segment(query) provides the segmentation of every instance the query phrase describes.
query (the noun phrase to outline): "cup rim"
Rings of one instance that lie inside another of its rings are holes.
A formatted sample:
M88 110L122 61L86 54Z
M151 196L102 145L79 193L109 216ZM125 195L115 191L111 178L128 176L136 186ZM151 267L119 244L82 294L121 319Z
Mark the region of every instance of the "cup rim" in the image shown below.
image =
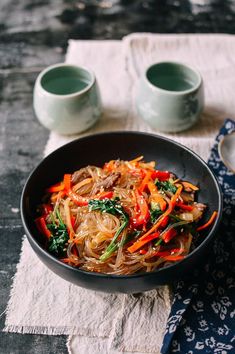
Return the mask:
M199 71L197 69L190 65L186 64L182 62L174 61L160 61L152 64L148 66L145 70L144 74L144 78L148 85L153 89L160 92L171 95L179 95L191 93L198 89L199 89L202 84L203 80L201 75ZM198 79L198 83L191 88L186 90L177 91L167 90L154 85L153 85L147 77L147 74L150 69L158 65L162 65L163 64L171 64L183 67L185 67L190 70L196 74Z
M38 84L43 92L49 96L55 97L61 99L70 98L83 95L84 93L88 92L95 83L96 79L95 75L93 71L84 66L79 66L74 64L64 63L59 63L48 66L40 72L36 80L35 85ZM81 69L85 71L91 75L91 82L83 89L79 91L73 92L75 93L65 94L58 94L52 93L46 90L42 85L41 81L44 75L48 73L49 71L61 67L70 67L78 69Z

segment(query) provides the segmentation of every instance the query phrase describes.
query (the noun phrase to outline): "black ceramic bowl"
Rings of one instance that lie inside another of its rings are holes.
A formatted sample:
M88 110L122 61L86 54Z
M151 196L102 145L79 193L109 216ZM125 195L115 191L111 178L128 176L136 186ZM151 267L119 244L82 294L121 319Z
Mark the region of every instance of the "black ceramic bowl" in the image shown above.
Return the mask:
M222 201L220 188L213 174L204 161L199 158L196 154L183 146L163 137L149 134L134 132L113 132L94 135L82 138L63 146L46 157L36 168L29 177L23 190L21 202L21 214L24 227L30 244L42 262L54 272L66 280L86 288L108 292L136 293L152 289L161 284L168 284L173 281L181 279L189 274L191 270L196 268L204 262L206 253L220 221L222 210ZM64 173L69 173L89 164L101 166L107 161L120 158L126 161L140 155L144 155L145 161L156 160L158 169L169 170L175 173L178 177L200 185L198 200L209 205L205 214L205 221L214 210L218 210L218 217L212 228L201 236L203 240L199 246L183 260L168 267L149 273L145 273L127 276L108 275L85 271L72 267L61 262L45 250L43 246L43 241L34 224L36 207L40 202L46 188L63 178Z

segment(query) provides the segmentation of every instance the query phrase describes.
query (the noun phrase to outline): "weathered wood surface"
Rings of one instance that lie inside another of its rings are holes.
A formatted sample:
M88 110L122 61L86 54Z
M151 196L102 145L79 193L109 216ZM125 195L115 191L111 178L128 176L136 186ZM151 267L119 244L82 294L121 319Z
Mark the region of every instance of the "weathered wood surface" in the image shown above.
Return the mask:
M50 64L62 61L68 38L87 39L106 39L111 38L118 39L127 34L133 32L149 31L163 33L200 32L214 32L235 33L235 1L203 0L182 1L172 0L137 0L133 1L127 0L83 0L78 1L66 0L0 0L0 194L1 198L0 207L0 240L1 244L0 261L0 314L5 310L20 251L23 232L19 212L19 201L22 188L29 173L41 159L43 155L43 150L48 137L48 132L39 124L34 115L32 107L32 92L34 81L39 71L44 67ZM15 334L0 333L0 354L31 354L66 353L66 337L62 336L19 335ZM0 330L4 325L4 314L0 321Z

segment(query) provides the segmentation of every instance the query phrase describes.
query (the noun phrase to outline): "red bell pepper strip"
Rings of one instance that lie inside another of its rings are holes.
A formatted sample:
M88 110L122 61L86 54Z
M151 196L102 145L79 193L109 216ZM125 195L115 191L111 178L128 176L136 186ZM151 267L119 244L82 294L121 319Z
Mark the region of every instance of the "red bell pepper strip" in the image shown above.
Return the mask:
M137 209L136 213L130 220L131 224L136 227L137 226L145 224L149 220L150 216L148 205L143 195L137 190L135 190L135 194L137 205Z
M108 192L104 192L99 195L98 195L95 197L91 199L96 199L96 198L100 200L107 199L111 199L113 196L114 192L110 191L106 191Z
M179 251L183 251L179 248L175 248L177 249L173 249L164 251L158 251L153 254L153 256L165 257L170 256L174 256L174 253L178 253Z
M53 211L53 210L52 206L49 204L42 204L43 214L43 215L48 216L46 215L51 214L49 213Z
M161 227L162 222L164 218L170 214L173 210L175 206L177 200L181 192L183 187L180 185L177 190L175 194L173 195L166 211L161 215L156 223L152 226L150 230L148 230L145 234L141 236L139 240L136 241L133 245L128 248L129 253L133 253L138 250L145 244L148 242L149 242L148 237L150 235L155 231L156 232L159 227Z
M182 209L188 211L192 211L193 210L193 206L185 204L179 201L176 203L176 207L177 206Z
M35 220L35 222L37 227L40 233L41 233L49 239L51 237L51 233L49 229L47 227L46 222L44 217L40 217Z
M162 219L161 228L165 228L167 225L169 221L169 216L166 216Z
M164 171L154 170L152 173L151 177L153 178L151 179L156 179L156 178L160 181L164 181L169 179L170 177L170 172L166 171Z
M76 245L74 245L72 249L72 253L77 257L79 256L78 251Z
M87 206L88 204L89 199L81 196L74 192L71 189L67 191L67 196L71 198L71 199L76 205L81 206Z
M171 240L177 235L177 231L173 228L171 229L170 229L163 234L162 239L163 239L165 243L167 243Z

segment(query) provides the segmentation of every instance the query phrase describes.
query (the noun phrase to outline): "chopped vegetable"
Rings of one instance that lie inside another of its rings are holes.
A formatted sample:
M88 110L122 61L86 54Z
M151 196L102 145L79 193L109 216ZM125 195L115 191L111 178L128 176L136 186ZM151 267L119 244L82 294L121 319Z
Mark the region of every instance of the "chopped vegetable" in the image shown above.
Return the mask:
M145 189L146 187L147 186L152 174L152 171L150 170L151 171L147 171L144 178L141 183L140 187L138 189L141 194Z
M167 229L165 229L161 235L161 238L165 241L163 242L168 243L173 237L177 235L177 231L174 229L180 226L188 224L188 222L186 221L180 221L175 223L174 223L168 226Z
M163 211L166 209L167 204L163 197L158 191L156 185L151 181L149 181L148 186L148 188L151 194L151 205L152 209L159 209Z
M51 235L51 233L46 224L45 218L44 217L40 217L35 220L38 230L45 236L49 239L50 239Z
M152 179L155 179L153 180L158 179L160 181L165 181L169 179L170 177L170 173L167 171L162 171L156 170L152 172Z
M172 228L170 229L164 233L163 237L162 237L165 243L167 243L173 239L177 234L177 233L176 229Z
M199 188L191 183L184 181L182 183L184 187L185 188L189 188L194 191L198 191L199 189Z
M159 237L160 233L158 232L156 232L146 236L143 239L142 237L138 240L131 246L128 249L129 252L132 253L138 250L142 247L147 243Z
M159 189L164 191L168 191L174 194L175 192L176 194L177 188L174 184L169 181L156 181L156 183L155 183L158 188Z
M58 192L64 190L64 184L65 183L62 182L58 183L50 187L46 190L47 192L52 193Z
M43 215L44 214L46 216L51 213L53 209L51 205L49 204L42 204Z
M71 174L65 174L64 177L64 189L66 192L70 190L71 188Z
M185 204L179 201L176 203L176 207L177 206L181 209L189 211L192 211L193 210L193 206L191 205Z
M137 241L131 246L128 249L129 252L132 253L138 250L146 243L150 241L148 239L148 235L149 235L155 231L156 232L157 230L161 225L164 220L164 218L170 214L174 208L174 207L179 196L182 190L182 186L179 186L179 187L176 192L171 199L171 203L169 205L167 210L163 213L152 227L142 236L141 236L139 240Z
M197 228L196 230L199 231L203 230L210 226L215 220L217 216L218 213L215 211L212 213L212 215L208 221L204 224Z
M170 256L165 256L164 259L168 261L178 261L183 259L186 257L183 255L179 255L173 256L175 255L168 255Z
M163 212L159 209L151 209L150 213L151 217L151 223L155 223L157 218L161 215L162 215Z
M148 205L144 197L140 192L136 190L135 193L135 195L137 203L137 210L136 214L132 217L130 221L131 221L132 225L136 227L145 224L149 220L150 216Z
M49 229L51 233L51 237L49 238L48 247L49 251L55 255L61 257L62 257L66 255L66 245L69 239L67 228L62 219L58 210L56 210L56 214L58 219L58 224L55 223L47 224L47 228Z
M88 204L88 200L89 202L88 198L83 197L74 192L70 189L71 190L68 190L67 194L77 206L87 206Z

